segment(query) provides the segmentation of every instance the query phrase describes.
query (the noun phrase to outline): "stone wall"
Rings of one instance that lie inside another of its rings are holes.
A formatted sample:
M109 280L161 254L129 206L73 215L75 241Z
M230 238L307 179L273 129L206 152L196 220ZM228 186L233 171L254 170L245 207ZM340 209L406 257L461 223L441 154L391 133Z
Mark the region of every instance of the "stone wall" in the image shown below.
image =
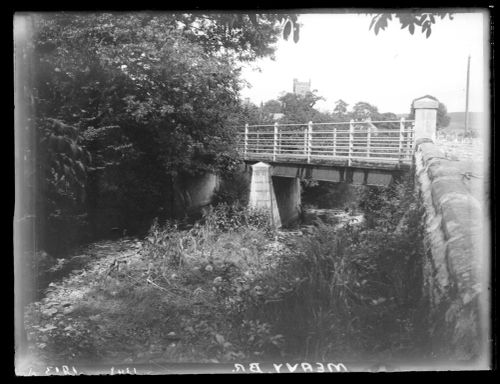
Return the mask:
M423 139L417 146L415 157L415 175L422 201L426 209L425 219L427 253L424 262L424 296L429 307L429 318L431 347L436 356L444 356L458 360L471 360L484 355L485 339L488 333L486 308L488 301L485 297L487 291L486 266L488 262L485 235L486 228L481 203L471 195L464 181L464 176L456 162L446 158L444 154L432 141Z
M177 181L177 187L176 206L177 214L181 215L196 212L206 205L210 204L215 193L219 186L219 177L215 174L206 172L204 175L191 176L189 177L185 176Z

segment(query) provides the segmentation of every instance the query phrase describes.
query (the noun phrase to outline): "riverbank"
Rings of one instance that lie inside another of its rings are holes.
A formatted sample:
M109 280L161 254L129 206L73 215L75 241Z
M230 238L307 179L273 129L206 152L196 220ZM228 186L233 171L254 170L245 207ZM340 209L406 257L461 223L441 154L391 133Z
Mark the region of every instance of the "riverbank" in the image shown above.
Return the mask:
M95 244L87 267L52 285L44 299L31 305L26 315L26 325L33 359L46 363L95 362L126 363L268 361L274 359L356 360L423 356L421 345L416 345L418 316L418 254L421 250L417 224L420 213L411 198L411 188L403 188L390 196L379 196L377 208L373 196L369 196L368 220L339 226L343 212L332 212L337 224L318 223L292 231L277 232L265 225L265 215L227 206L217 207L205 217L205 222L194 226L189 230L180 230L174 226L153 226L146 238L140 240L126 239ZM388 205L395 207L391 215Z

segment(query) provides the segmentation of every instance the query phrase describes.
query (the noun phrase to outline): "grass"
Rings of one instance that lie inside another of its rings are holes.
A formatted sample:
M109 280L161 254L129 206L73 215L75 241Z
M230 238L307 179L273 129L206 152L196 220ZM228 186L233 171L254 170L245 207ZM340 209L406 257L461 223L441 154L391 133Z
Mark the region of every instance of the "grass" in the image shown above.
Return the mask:
M341 230L318 221L309 235L278 241L265 214L222 204L206 212L203 222L182 231L174 223L154 224L146 237L121 248L122 255L111 253L92 262L85 268L52 286L44 299L29 306L26 315L26 327L33 355L41 362L99 361L112 363L127 362L228 362L311 359L321 361L344 359L358 360L384 356L393 358L422 352L413 342L415 334L414 317L418 295L413 288L418 286L421 239L418 233L420 214L409 185L394 188L392 192L372 191L363 197L369 220L355 227L348 226Z

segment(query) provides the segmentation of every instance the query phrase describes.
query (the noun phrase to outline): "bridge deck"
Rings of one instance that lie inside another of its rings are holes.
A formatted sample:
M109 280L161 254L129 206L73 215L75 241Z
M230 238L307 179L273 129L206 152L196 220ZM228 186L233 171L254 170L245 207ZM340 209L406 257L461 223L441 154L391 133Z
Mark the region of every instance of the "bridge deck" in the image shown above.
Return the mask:
M240 133L238 148L244 159L249 161L286 162L340 166L378 168L399 168L404 164L409 166L412 162L414 143L414 132L413 121L406 121L402 119L397 121L376 121L320 123L271 125L245 125L245 132Z

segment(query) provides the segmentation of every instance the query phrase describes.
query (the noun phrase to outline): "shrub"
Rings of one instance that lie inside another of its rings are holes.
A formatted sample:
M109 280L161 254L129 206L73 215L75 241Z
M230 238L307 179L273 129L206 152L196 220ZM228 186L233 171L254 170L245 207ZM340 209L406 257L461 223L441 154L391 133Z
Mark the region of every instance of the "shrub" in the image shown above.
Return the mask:
M249 181L245 175L241 172L234 173L228 174L222 176L220 186L214 195L213 200L212 199L214 205L218 205L224 203L229 205L236 204L246 205L248 203L249 191Z
M356 226L346 225L340 230L318 221L313 228L310 236L296 239L287 252L279 260L279 265L271 271L258 277L253 284L263 288L258 298L253 295L251 289L247 289L244 298L244 317L255 319L268 323L282 334L286 343L286 352L296 357L306 358L343 357L360 358L383 350L394 356L411 349L412 342L413 320L420 296L421 278L421 260L424 255L421 223L422 209L414 192L412 184L407 181L393 185L390 189L368 189L364 191L361 205L364 209L368 220Z
M235 231L243 228L248 229L257 229L269 234L273 232L270 219L269 213L264 210L255 209L246 207L238 203L230 205L225 203L221 203L214 207L210 206L204 213L203 217L205 226L210 230L222 232L227 231Z

